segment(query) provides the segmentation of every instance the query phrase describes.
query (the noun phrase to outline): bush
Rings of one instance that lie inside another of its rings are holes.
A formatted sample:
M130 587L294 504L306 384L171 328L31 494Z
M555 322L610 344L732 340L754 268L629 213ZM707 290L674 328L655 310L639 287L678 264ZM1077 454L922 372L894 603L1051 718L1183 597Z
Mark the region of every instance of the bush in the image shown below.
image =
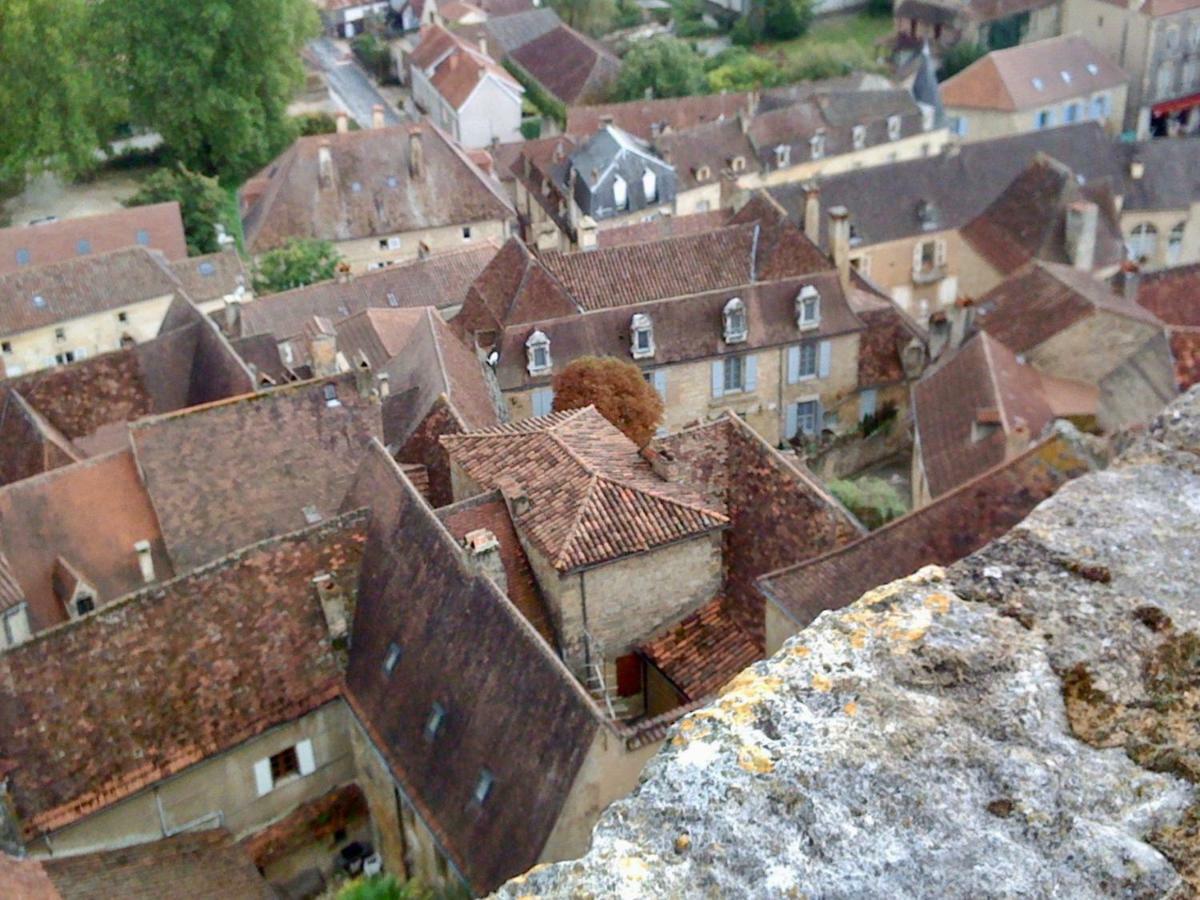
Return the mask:
M566 108L563 103L544 89L541 84L516 62L507 58L502 64L525 89L524 102L530 103L538 112L556 122L561 127L565 127L566 119Z
M592 405L609 421L640 447L644 447L654 435L663 417L663 402L657 391L645 380L639 367L632 363L613 357L579 357L553 379L554 412L577 409Z
M874 530L907 512L907 507L897 491L885 480L872 476L865 476L856 480L836 480L829 484L830 492L868 528Z
M231 209L227 194L215 178L191 171L181 164L175 169L164 168L154 172L143 183L139 190L124 203L129 207L174 201L180 204L189 255L200 255L215 252L219 249L217 225L221 225L229 235L235 235L240 228L235 209Z
M868 436L878 430L885 428L896 418L898 410L894 403L889 402L884 404L874 413L863 417L859 423L859 432L864 437Z
M333 278L342 259L330 242L310 239L293 238L282 246L261 255L255 268L254 277L254 291L261 295L271 294L293 289Z
M783 78L785 83L823 79L844 76L856 71L873 71L878 69L878 65L867 49L858 44L848 42L839 44L819 45L806 49L788 62L784 68Z
M813 16L813 0L753 0L749 9L736 24L731 34L734 43L741 46L750 46L767 40L776 41L792 40L805 34L811 24Z
M962 41L950 48L943 56L938 76L939 81L943 81L953 76L987 54L986 48L978 44Z
M292 118L299 136L309 136L336 133L336 117L324 112L303 113ZM358 124L352 118L347 122L351 131L359 130Z
M614 87L614 100L637 100L649 95L656 98L688 96L703 93L706 86L703 60L689 45L675 38L656 38L633 47L624 59L622 69Z
M752 54L741 48L724 51L713 60L720 60L718 65L710 67L706 77L709 90L714 93L756 90L765 87L773 87L782 84L784 72L776 63L765 57Z
M392 79L391 55L387 44L370 32L366 32L352 39L351 43L352 51L366 70L379 81L384 82Z

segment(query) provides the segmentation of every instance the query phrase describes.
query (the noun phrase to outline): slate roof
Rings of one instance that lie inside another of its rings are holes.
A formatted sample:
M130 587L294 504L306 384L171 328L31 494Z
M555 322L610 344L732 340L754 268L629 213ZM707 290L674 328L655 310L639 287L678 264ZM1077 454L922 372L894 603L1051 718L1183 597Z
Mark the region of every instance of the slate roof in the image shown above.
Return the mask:
M510 57L554 97L567 105L592 102L603 97L619 73L621 64L619 58L598 43L562 23L553 29L509 52Z
M380 445L373 446L347 502L372 506L353 629L355 638L346 679L350 704L408 799L428 823L439 845L477 893L485 893L537 862L598 728L605 727L593 702L523 616L492 582L467 562L455 540L402 475ZM423 736L435 701L446 711L441 727L432 740ZM493 775L492 788L482 805L471 798L484 769ZM382 665L392 643L401 650L390 677Z
M1090 181L1110 177L1118 185L1125 170L1121 152L1094 121L992 140L953 145L940 155L851 171L819 179L823 209L845 206L865 246L909 238L927 231L918 213L922 203L930 203L937 212L937 229L960 229L987 207L1042 151ZM786 209L792 221L803 223L804 185L797 183L768 188L770 195ZM828 250L828 223L822 215L820 245ZM879 197L888 197L888 203L877 202Z
M561 24L561 20L552 8L547 6L488 19L483 26L488 38L489 48L494 46L505 56L555 29Z
M167 549L178 570L192 569L241 547L304 527L308 518L305 508L326 519L337 509L369 440L382 434L379 400L359 396L353 374L297 383L131 424L130 432L136 458L161 526ZM336 405L326 400L325 387L336 388Z
M947 107L1016 111L1032 109L1080 97L1089 98L1092 94L1124 85L1128 79L1126 73L1080 34L1068 34L990 52L940 85L942 100Z
M251 280L237 252L230 250L173 262L169 267L192 302L199 304L236 294L240 286L249 292Z
M36 225L17 226L0 229L0 277L25 268L49 265L88 255L100 255L140 245L160 252L170 261L181 260L188 255L179 204L172 202L133 207L109 213L79 218L72 218Z
M663 633L641 645L638 649L685 697L684 703L703 698L714 693L750 664L761 658L761 650L756 641L742 629L724 607L724 598L718 596L698 610L667 629Z
M1135 143L1119 143L1117 147L1125 162L1125 172L1122 214L1137 211L1184 210L1191 204L1200 199L1200 136L1173 138L1169 140L1151 140ZM1141 178L1134 178L1131 171L1134 162L1140 162L1144 166Z
M8 687L0 696L0 756L16 763L8 778L10 795L27 841L68 825L210 757L317 708L340 694L341 674L311 580L318 572L328 572L342 582L355 579L363 535L360 511L245 550L213 565L143 591L0 654L0 681Z
M198 832L186 832L159 840L120 849L47 859L41 863L63 900L91 900L98 897L151 898L174 895L196 899L230 897L265 900L273 900L277 895L255 867L247 854L234 842L231 834L222 827Z
M644 140L652 140L667 132L691 129L706 123L735 118L748 110L752 97L747 91L672 98L664 98L585 106L570 106L567 111L566 134L580 136L593 134L609 117L615 126Z
M497 246L489 241L465 248L399 264L348 278L326 281L285 292L262 297L241 308L240 330L243 335L270 333L282 340L298 333L314 315L338 321L368 308L385 308L398 307L417 307L432 306L445 310L462 303L471 284L497 252Z
M13 334L177 293L181 287L162 256L139 246L107 253L85 256L30 269L23 269L0 276L0 334Z
M728 519L685 485L660 480L631 441L591 407L505 425L485 431L442 437L454 464L485 489L502 488L511 481L529 497L529 509L514 522L556 569L565 572L611 560L721 528Z
M675 167L680 190L690 190L704 185L721 183L722 178L734 178L733 160L741 158L744 165L752 166L759 156L754 143L743 128L743 120L737 116L657 137L654 142L655 149Z
M815 559L765 575L758 581L763 592L802 628L808 625L824 610L845 607L871 589L907 575L928 564L947 565L961 559L1005 533L1068 480L1088 471L1088 462L1057 436L1050 437L1010 460L988 469L924 506L847 545Z
M279 246L291 238L316 238L337 242L484 221L506 221L516 216L497 184L482 173L456 145L434 125L425 123L301 138L242 188L242 207L247 246L254 254ZM423 151L423 174L418 178L410 177L410 133L420 131ZM330 149L333 173L328 183L321 181L318 152L323 145Z

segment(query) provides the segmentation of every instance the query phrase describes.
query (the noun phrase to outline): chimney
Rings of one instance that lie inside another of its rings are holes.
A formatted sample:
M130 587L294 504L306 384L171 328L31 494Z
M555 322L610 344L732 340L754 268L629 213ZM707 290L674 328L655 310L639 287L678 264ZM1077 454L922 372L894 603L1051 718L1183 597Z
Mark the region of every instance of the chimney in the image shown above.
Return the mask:
M409 173L411 178L418 179L423 178L424 168L422 133L421 125L416 125L409 130Z
M1130 163L1129 172L1131 179L1136 180L1140 180L1144 175L1144 169L1145 167L1143 162L1134 160Z
M372 129L380 129L385 126L384 107L379 104L375 104L372 108Z
M376 386L380 398L386 398L390 392L390 378L387 372L381 372L376 375Z
M146 540L135 541L134 547L137 557L138 563L142 578L145 583L152 583L155 579L155 571L150 542Z
M525 488L509 475L503 475L496 479L496 485L509 506L511 515L515 518L521 517L529 511L531 503Z
M747 134L749 130L751 122L751 117L743 113L739 115L741 130L743 134Z
M224 330L227 335L237 335L238 325L240 317L240 303L235 300L226 297L224 301Z
M332 187L333 183L333 163L332 159L331 146L328 140L323 140L320 145L318 151L319 173L319 182L321 187L325 189Z
M339 372L339 366L337 360L336 335L322 331L310 336L308 341L310 358L314 377L320 378L332 376Z
M336 114L336 132L339 134L347 133L349 130L349 122L348 113L344 110L338 110Z
M850 227L848 210L843 206L836 206L829 211L830 223L830 243L833 259L843 291L849 290L850 285L849 236Z
M467 533L463 539L463 544L471 561L481 573L491 578L503 593L507 593L507 581L500 550L500 544L494 533L486 528L480 528Z
M361 348L355 356L355 372L356 388L360 396L366 398L371 396L375 381L370 362Z
M661 479L668 482L678 482L680 478L680 466L673 454L663 449L658 450L647 447L641 451L641 456L650 463L653 472Z
M803 230L806 236L815 244L819 244L820 220L820 189L815 182L808 182L803 185L804 195L804 207Z
M345 284L351 282L351 266L343 260L337 264L335 271L335 278L338 283Z
M577 233L578 239L578 245L580 250L592 250L596 249L598 242L597 238L598 226L595 220L590 216L585 215L580 220Z
M610 114L602 114L599 118L601 127L606 128L612 126L614 123L614 117Z
M334 641L345 638L349 631L349 621L350 617L345 594L334 581L331 574L323 572L315 576L312 581L319 600L330 637Z
M484 54L485 56L488 55L488 45L486 37L481 36L478 43L480 52Z
M1069 205L1066 214L1065 242L1067 255L1074 268L1081 271L1089 271L1094 267L1098 213L1098 207L1096 203L1088 201L1075 201Z

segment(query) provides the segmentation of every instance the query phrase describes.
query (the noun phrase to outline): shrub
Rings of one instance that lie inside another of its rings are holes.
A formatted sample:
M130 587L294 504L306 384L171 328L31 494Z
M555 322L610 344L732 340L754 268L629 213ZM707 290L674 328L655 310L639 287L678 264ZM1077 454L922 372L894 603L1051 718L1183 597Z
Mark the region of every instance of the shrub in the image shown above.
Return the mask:
M625 57L620 74L614 87L614 100L637 100L649 95L657 98L688 96L703 93L706 86L703 60L687 43L674 38L658 38L635 45Z
M874 530L907 512L907 506L896 490L885 480L872 476L866 476L853 480L836 480L829 484L830 492L868 528Z
M282 246L262 254L257 263L254 274L254 291L261 295L277 293L333 278L341 259L333 245L328 241L294 238Z
M938 75L939 81L943 81L951 77L986 55L988 49L978 44L962 41L952 47L944 54Z
M124 203L129 207L174 201L180 204L189 255L199 255L216 252L219 248L217 227L218 223L231 235L236 234L240 226L236 216L236 210L231 210L227 195L216 179L190 170L180 164L177 168L157 170L148 177L137 192Z

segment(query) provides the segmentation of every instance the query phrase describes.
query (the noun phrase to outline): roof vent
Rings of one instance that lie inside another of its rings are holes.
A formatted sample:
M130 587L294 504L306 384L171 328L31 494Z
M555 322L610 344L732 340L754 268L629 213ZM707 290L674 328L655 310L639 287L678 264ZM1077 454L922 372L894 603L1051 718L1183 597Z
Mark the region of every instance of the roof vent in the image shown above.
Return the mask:
M198 271L201 276L208 277L215 275L216 269L213 263L209 261L204 261L198 264Z

